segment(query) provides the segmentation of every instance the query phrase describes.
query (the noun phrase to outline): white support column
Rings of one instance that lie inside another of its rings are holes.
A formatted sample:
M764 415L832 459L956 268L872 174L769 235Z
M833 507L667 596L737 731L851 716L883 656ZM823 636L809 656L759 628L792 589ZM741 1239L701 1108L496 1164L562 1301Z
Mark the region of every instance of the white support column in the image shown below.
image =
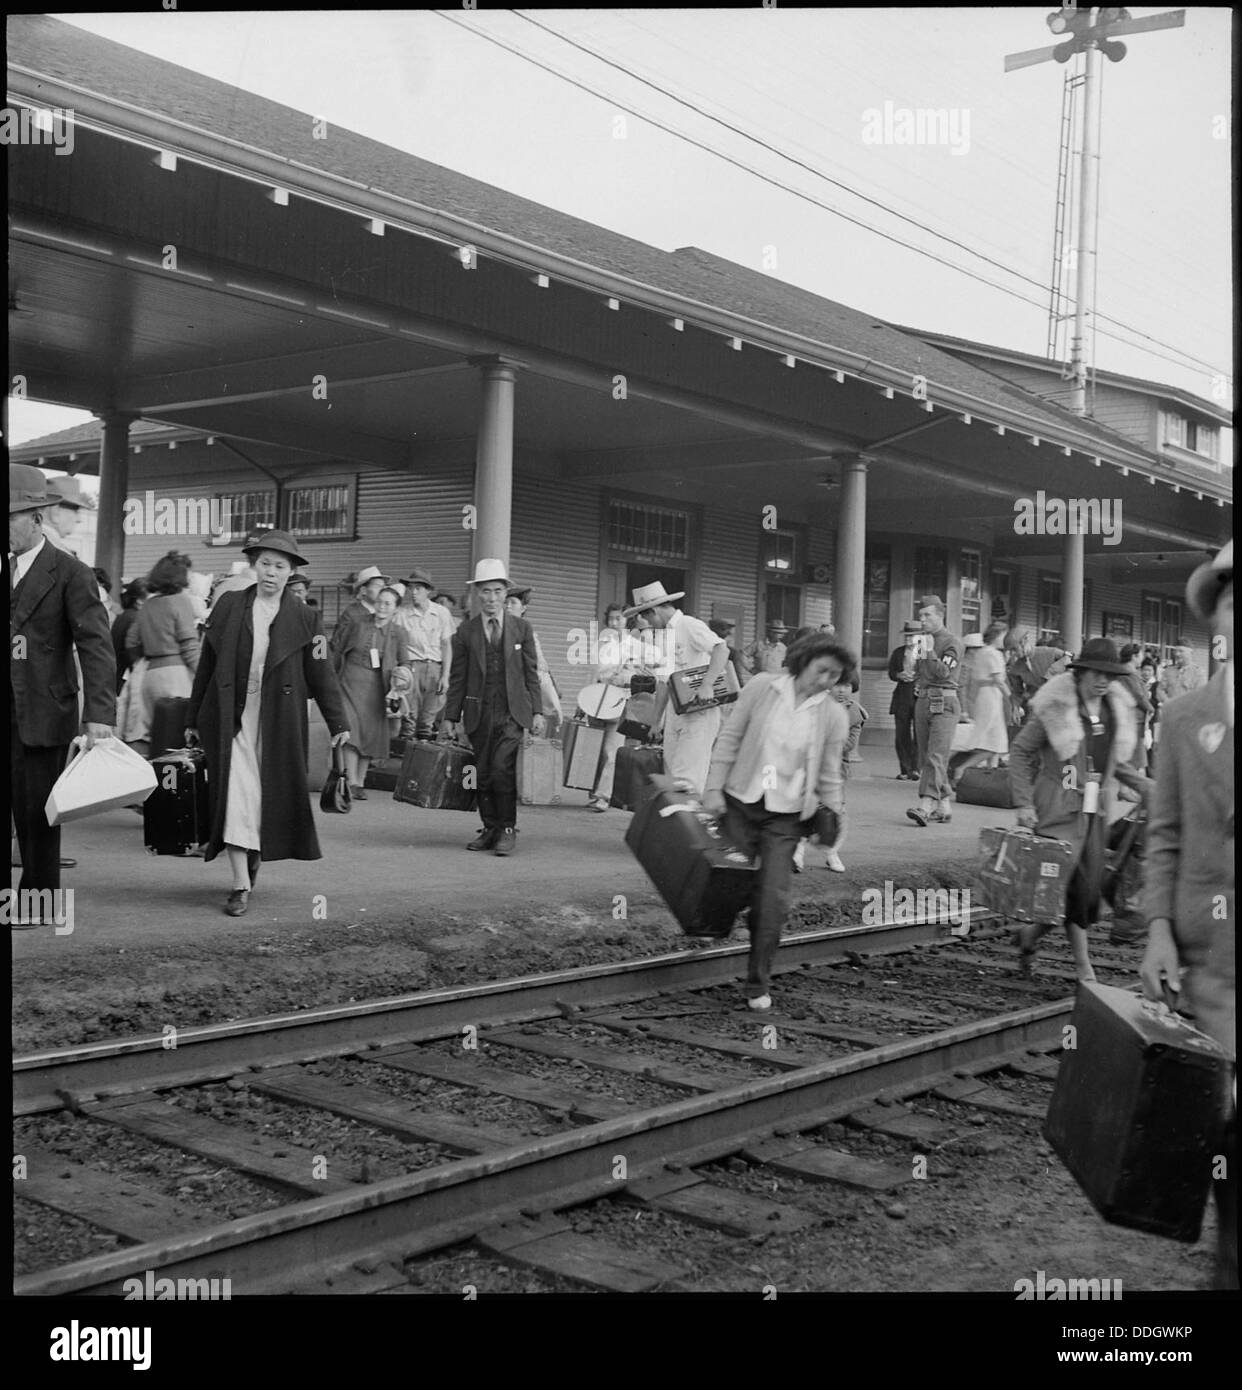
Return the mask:
M513 475L513 439L516 366L497 358L478 358L471 362L480 369L482 387L476 455L474 503L477 510L472 559L475 564L482 558L499 558L508 567L510 554Z
M865 589L866 498L867 455L855 454L841 458L841 500L838 520L835 562L834 623L838 639L861 658Z
M1062 562L1061 595L1061 631L1064 647L1076 654L1081 650L1084 634L1084 536L1080 533L1065 535Z

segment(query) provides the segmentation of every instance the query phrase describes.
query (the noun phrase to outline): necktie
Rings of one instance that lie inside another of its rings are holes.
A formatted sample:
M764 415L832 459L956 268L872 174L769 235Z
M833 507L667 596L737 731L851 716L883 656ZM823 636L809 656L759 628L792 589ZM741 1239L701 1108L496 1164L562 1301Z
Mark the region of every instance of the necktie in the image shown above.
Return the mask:
M17 587L17 559L16 555L10 552L8 555L8 563L10 575L10 580L11 592Z
M499 624L497 620L493 618L488 620L488 639L490 644L493 648L497 646L499 642Z

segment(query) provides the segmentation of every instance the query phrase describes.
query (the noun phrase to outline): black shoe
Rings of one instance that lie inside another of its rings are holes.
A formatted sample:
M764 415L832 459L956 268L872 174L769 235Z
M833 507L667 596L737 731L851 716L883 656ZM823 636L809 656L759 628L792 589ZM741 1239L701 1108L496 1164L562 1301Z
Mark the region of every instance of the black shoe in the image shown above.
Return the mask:
M235 889L230 892L224 908L225 913L233 917L239 917L245 914L248 909L248 900L249 894L248 890L239 890Z
M494 853L499 856L507 856L513 854L516 843L516 830L512 827L504 827L498 833L494 847Z
M466 846L467 850L474 851L491 850L495 848L500 832L496 829L485 828L478 833L475 840Z
M255 850L247 850L247 863L248 871L252 889L256 882L261 863L261 851Z

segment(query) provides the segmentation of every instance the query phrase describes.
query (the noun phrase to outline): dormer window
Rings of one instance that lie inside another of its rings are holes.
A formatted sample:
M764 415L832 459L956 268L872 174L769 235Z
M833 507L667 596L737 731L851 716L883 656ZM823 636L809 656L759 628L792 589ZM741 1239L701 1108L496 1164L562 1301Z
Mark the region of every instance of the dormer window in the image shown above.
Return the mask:
M1215 425L1193 420L1169 410L1162 409L1159 413L1159 447L1164 448L1170 447L1196 454L1214 462L1219 459L1219 428Z

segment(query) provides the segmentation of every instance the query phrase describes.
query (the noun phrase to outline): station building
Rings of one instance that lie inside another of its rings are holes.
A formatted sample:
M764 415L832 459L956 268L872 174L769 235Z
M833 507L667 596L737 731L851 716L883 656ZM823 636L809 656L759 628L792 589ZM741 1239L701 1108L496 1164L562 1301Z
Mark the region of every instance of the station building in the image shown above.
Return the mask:
M101 478L95 561L116 574L141 574L169 547L189 551L196 568L227 572L246 534L277 525L297 535L328 624L346 598L343 577L371 563L400 579L417 563L460 598L477 558L498 555L533 592L530 614L568 707L589 673L569 660L578 634L637 586L659 579L698 617L731 617L743 646L773 618L792 626L830 622L862 656L871 736L888 726L886 661L921 593L945 595L950 627L970 633L1000 617L1076 645L1100 633L1166 648L1184 638L1206 668L1208 635L1181 606L1185 577L1229 536L1232 475L1223 405L1159 383L1096 372L1090 416L1072 414L1058 363L885 321L692 247L666 253L338 128L322 136L312 117L48 19L29 15L9 20L9 103L73 111L73 155L37 143L10 150L11 376L26 396L90 410L99 422L21 445L12 459ZM160 530L157 506L167 499L228 505L230 539ZM1055 503L1082 502L1093 533L1061 534ZM125 502L157 504L146 530L126 534Z

